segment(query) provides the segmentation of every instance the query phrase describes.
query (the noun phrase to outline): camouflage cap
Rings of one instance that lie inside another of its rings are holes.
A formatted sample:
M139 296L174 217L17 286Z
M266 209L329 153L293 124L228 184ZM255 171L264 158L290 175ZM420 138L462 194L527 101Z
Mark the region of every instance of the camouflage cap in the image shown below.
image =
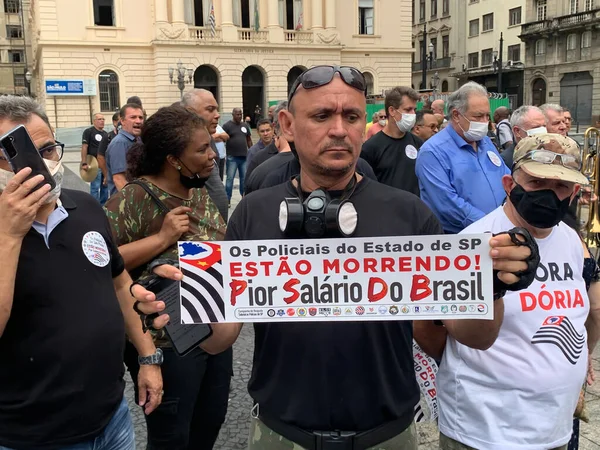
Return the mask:
M544 179L556 179L574 183L585 184L589 183L587 179L581 172L581 152L579 146L573 139L557 134L540 134L524 138L517 145L514 152L513 165L512 170L521 169L531 176Z

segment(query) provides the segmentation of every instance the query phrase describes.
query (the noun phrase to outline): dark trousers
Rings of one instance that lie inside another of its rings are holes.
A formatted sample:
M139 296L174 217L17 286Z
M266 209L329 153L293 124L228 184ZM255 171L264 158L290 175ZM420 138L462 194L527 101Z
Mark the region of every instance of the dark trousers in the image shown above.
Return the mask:
M148 434L147 450L212 450L226 416L232 368L232 348L220 354L212 356L198 348L184 357L179 357L172 348L163 348L164 360L162 367L164 394L161 405L151 415L145 416ZM131 343L127 343L125 362L130 372L136 388L136 404L137 402L137 377L139 369L137 362L137 353Z
M220 158L222 159L219 159L218 167L219 171L219 175L222 181L224 177L225 162L225 158Z

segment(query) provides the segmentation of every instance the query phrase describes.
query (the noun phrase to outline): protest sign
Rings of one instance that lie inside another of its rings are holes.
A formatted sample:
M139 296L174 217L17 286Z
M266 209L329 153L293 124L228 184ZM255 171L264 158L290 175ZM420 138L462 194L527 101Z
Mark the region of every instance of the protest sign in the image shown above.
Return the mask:
M403 320L463 318L493 319L492 261L489 255L489 234L468 235L414 236L340 239L209 242L178 242L179 258L184 277L181 286L182 323L233 322Z

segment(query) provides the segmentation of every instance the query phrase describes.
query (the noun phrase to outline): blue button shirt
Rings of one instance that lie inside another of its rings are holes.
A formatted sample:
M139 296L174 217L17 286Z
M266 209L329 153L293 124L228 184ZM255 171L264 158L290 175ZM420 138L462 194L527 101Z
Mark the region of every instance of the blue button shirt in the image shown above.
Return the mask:
M246 167L249 167L251 161L258 152L266 147L262 140L259 140L258 142L251 147L248 151L246 159Z
M446 128L428 140L419 151L416 164L416 172L419 182L421 199L427 204L440 221L446 233L457 233L494 210L501 205L506 196L502 183L503 175L510 174L510 170L505 164L488 136L479 142L477 151L455 132L450 124Z
M127 169L127 162L126 158L128 150L134 143L136 139L133 135L121 129L118 134L113 138L107 148L105 156L108 174L108 178L107 182L109 194L110 197L117 192L113 179L113 174L125 173Z
M60 223L68 218L68 213L62 205L59 200L57 203L57 207L49 214L46 224L35 221L33 222L32 226L44 239L47 248L49 248L49 238L52 232Z

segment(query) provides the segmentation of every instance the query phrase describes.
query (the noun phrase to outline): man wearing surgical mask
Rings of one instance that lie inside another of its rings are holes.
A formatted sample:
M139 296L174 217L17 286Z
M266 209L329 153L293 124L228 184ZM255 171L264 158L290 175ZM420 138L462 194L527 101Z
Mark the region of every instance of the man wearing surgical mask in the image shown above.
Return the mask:
M382 130L364 143L362 147L361 157L371 165L379 182L400 189L419 195L419 185L415 171L415 167L418 151L423 141L411 133L416 121L416 107L419 97L417 92L411 88L399 86L392 89L387 93L385 100L385 111L387 118L387 123Z
M543 113L538 107L532 106L524 105L514 111L510 119L510 125L513 132L515 142L504 150L501 156L508 168L512 167L514 150L515 147L524 137L547 133L546 125L546 119Z
M421 198L432 210L440 221L446 233L457 233L500 206L506 197L502 184L502 177L510 172L487 134L490 117L490 106L487 90L482 86L474 82L469 82L453 93L448 99L449 125L426 142L419 152L416 164L416 172L419 182Z
M160 404L162 397L161 359L149 333L143 334L129 289L132 283L113 238L109 223L99 203L90 194L61 188L63 173L61 162L64 145L56 142L47 117L38 103L31 98L7 95L0 98L0 136L20 125L24 126L54 179L56 187L45 184L36 189L43 180L42 174L28 179L32 169L25 168L14 175L6 158L0 160L0 259L3 265L0 274L0 437L0 449L92 448L132 450L135 446L134 432L124 391L123 368L124 333L129 336L142 360L143 368L138 378L140 404L148 415Z

